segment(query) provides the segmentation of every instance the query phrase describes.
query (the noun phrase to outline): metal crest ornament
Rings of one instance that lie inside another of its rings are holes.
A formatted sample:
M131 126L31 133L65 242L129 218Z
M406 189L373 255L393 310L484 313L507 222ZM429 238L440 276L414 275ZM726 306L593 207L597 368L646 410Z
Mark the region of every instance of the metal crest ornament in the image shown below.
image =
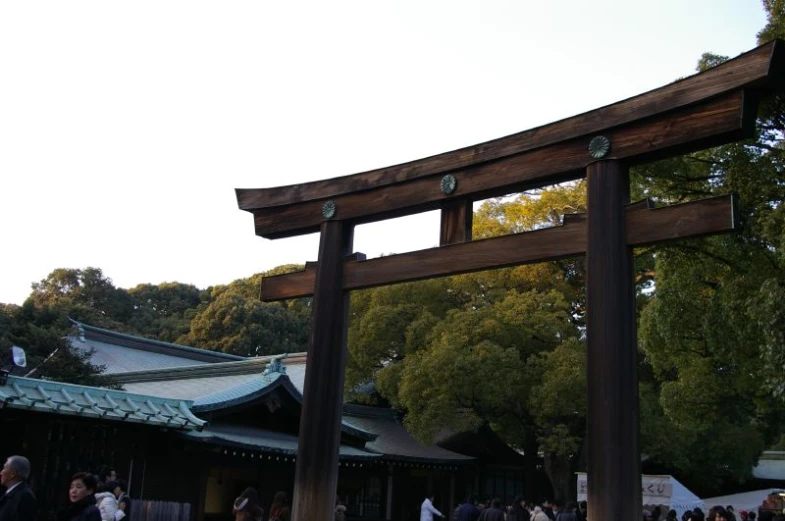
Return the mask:
M329 200L324 203L322 211L323 216L327 219L331 219L335 216L337 207L333 200Z
M606 156L610 149L610 142L608 138L600 135L592 138L589 144L589 153L592 158L596 159L600 159Z
M442 178L441 183L441 189L443 193L448 195L453 193L457 187L457 179L452 174L447 174Z

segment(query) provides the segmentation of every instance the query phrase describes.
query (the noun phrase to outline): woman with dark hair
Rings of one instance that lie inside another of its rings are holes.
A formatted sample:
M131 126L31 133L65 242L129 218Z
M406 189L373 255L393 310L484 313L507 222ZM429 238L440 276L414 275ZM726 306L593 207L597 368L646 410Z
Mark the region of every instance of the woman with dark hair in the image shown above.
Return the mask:
M288 499L286 493L282 491L280 491L275 494L272 505L271 505L269 521L289 521L291 515L288 503Z
M531 515L529 511L525 507L525 499L521 496L516 496L512 504L509 512L506 518L509 521L530 521Z
M721 506L716 506L710 509L707 517L707 521L731 521L731 516L729 516L725 508Z
M70 506L58 514L58 521L101 521L101 514L96 504L94 493L97 485L97 480L92 474L81 472L72 476L69 491Z
M253 487L248 487L243 492L235 501L233 505L233 513L235 517L235 521L262 521L263 517L263 511L260 505L259 497L257 492Z
M667 513L666 520L667 521L678 521L678 514L676 510L672 509Z

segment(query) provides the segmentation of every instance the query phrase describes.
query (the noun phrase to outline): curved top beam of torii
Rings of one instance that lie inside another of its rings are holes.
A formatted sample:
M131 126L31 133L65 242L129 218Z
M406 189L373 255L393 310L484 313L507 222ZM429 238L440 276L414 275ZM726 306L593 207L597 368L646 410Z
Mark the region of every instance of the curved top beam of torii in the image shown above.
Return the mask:
M303 184L261 189L236 189L239 208L253 213L257 235L273 239L315 232L327 218L360 224L442 207L456 200L477 200L583 177L587 165L595 160L588 152L589 141L600 134L610 140L610 152L602 158L621 159L632 165L738 140L753 133L758 99L785 86L785 42L776 39L711 69L637 96L567 119L488 142L399 165L347 176ZM456 184L453 191L443 189L442 180L448 173Z

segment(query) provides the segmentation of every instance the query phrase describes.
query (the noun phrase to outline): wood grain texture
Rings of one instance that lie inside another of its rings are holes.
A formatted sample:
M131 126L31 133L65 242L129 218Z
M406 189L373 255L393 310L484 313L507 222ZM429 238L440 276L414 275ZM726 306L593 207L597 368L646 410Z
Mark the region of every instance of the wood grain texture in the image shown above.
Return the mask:
M603 132L608 128L629 124L634 121L695 104L737 89L751 87L764 91L782 88L783 42L774 40L709 70L614 104L543 126L494 140L407 163L342 177L302 184L263 189L240 189L236 191L239 206L243 211L326 199L353 192L368 190L476 165L587 135Z
M480 199L508 194L585 176L585 167L595 160L588 154L588 144L593 134L451 172L459 182L455 194L447 196L441 191L440 176L419 178L406 182L334 197L339 218L359 224L438 208L455 199ZM661 158L739 139L750 134L754 129L743 116L755 99L739 90L721 97L676 111L619 127L606 129L603 134L611 140L611 150L608 158L623 159L632 164ZM267 238L278 238L317 231L322 221L322 200L298 204L253 210L256 233Z
M353 231L346 223L332 221L322 224L313 306L312 320L300 418L292 514L292 521L332 521L337 487L343 393L347 355L348 294L342 288L342 263L345 253L351 249Z
M467 199L459 200L448 201L442 208L441 212L440 235L440 246L466 242L472 239L473 206L472 201Z
M640 457L639 446L637 357L635 303L632 248L627 244L629 218L625 218L625 205L629 198L629 178L627 166L617 161L601 161L590 165L587 174L587 313L586 317L587 353L587 501L591 506L592 518L607 520L633 520L642 518ZM644 209L636 213L647 214L653 213Z
M586 214L565 215L562 226L524 233L474 241L362 261L351 259L343 260L343 284L346 291L430 278L551 260L583 254L586 250ZM680 238L732 231L738 227L734 219L734 196L721 196L662 208L651 209L646 201L630 204L625 209L628 246L638 246ZM304 271L263 278L261 288L261 299L271 301L313 295L316 272L314 265Z

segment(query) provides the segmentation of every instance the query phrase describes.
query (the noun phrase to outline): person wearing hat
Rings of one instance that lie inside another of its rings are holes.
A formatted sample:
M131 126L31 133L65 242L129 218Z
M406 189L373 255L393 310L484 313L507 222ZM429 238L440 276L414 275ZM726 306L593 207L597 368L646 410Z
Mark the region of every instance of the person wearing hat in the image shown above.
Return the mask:
M233 506L233 514L235 517L235 521L262 521L263 517L263 511L260 505L259 497L257 491L251 487L247 487L240 496L235 499Z

